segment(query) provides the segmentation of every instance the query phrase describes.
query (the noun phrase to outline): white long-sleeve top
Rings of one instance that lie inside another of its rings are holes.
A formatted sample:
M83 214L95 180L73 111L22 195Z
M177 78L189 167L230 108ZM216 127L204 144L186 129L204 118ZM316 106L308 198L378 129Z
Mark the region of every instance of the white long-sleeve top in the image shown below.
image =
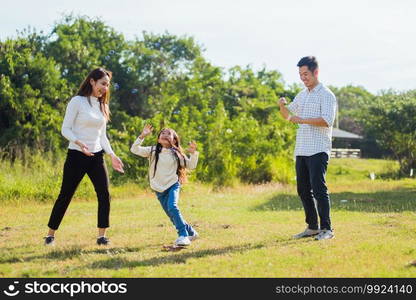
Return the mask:
M89 151L94 153L103 150L109 154L113 154L114 152L106 135L106 119L100 109L100 105L99 101L96 97L90 96L91 104L90 105L86 96L75 96L70 101L67 106L62 126L61 134L70 141L68 148L81 151L81 148L74 142L77 140L81 141L87 146Z
M137 138L131 147L131 152L135 154L149 159L149 175L150 185L152 189L158 192L163 192L178 181L178 175L176 174L178 166L178 161L172 149L164 148L163 147L159 155L156 172L154 175L155 157L155 152L156 146L149 146L145 147L141 146L144 139ZM181 166L184 166L189 169L195 169L197 165L199 153L196 151L190 154L190 159L185 154L185 157L180 159Z

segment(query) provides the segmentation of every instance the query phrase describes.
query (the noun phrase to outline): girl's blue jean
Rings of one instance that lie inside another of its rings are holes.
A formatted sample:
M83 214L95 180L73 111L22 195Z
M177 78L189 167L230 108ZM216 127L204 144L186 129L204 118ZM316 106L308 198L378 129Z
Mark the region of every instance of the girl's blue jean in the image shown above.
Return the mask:
M162 207L176 228L177 232L178 232L178 236L194 236L195 232L191 225L187 224L180 212L178 205L179 198L180 186L179 181L166 190L162 192L156 192L157 197L160 202Z

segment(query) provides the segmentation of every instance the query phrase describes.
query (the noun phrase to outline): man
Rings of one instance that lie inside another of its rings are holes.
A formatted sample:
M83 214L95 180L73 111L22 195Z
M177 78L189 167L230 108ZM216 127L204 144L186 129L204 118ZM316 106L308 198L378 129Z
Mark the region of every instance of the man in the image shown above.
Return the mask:
M301 59L298 63L300 77L306 88L299 93L287 107L285 97L279 100L280 111L283 117L292 123L299 124L297 131L295 151L296 161L297 189L305 211L307 227L304 231L294 236L294 238L299 238L315 236L316 240L330 239L334 237L330 217L330 200L325 179L332 143L332 128L335 117L337 104L335 95L326 87L318 81L318 62L314 56L308 56ZM318 224L318 214L320 219Z

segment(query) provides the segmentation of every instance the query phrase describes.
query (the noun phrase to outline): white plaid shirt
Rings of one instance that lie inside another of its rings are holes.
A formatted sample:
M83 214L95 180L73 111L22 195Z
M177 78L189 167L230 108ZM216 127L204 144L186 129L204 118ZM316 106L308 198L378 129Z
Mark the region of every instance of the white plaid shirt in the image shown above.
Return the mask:
M328 125L328 127L315 126L306 124L299 124L297 131L295 151L295 156L311 156L318 153L323 152L327 153L329 157L330 155L332 144L332 128L336 113L336 107L337 103L335 95L326 87L320 83L310 91L306 88L300 92L288 106L288 108L292 113L301 118L317 118L322 117Z

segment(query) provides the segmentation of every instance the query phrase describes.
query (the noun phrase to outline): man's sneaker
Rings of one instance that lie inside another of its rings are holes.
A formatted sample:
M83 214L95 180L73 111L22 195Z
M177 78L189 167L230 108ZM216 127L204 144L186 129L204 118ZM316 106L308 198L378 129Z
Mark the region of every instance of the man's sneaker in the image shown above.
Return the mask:
M194 234L190 236L188 236L189 240L192 241L193 241L199 238L199 236L198 231L197 233L194 229Z
M180 236L176 239L175 244L177 246L187 246L191 244L191 242L188 236Z
M45 237L44 238L44 245L49 246L55 245L54 244L54 238L55 240L54 236L47 236Z
M100 245L108 245L110 243L109 239L103 236L101 238L100 236L97 240L97 244Z
M332 230L322 230L315 238L315 240L321 240L330 239L334 237L334 234Z
M313 229L309 229L308 226L305 230L305 231L302 232L293 236L294 239L298 239L303 238L314 236L320 233L320 231L319 229L315 230Z

